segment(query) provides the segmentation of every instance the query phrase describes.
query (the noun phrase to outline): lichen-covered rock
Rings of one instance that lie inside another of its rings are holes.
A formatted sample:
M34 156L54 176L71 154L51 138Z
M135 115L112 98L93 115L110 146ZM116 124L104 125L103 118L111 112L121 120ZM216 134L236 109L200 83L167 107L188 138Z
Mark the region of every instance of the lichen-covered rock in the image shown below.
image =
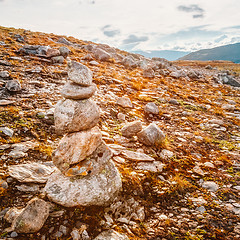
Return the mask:
M141 121L133 121L135 122L131 122L124 126L121 130L122 135L128 138L130 138L134 136L139 132L142 130L142 125Z
M150 146L157 145L164 141L165 137L164 133L160 130L160 128L154 123L152 123L140 132L137 135L139 141L145 145Z
M89 130L78 132L65 135L61 140L56 150L52 153L52 158L54 165L58 167L63 172L67 170L70 166L70 165L78 163L83 160L94 152L101 143L101 136L102 138L101 132L98 127L95 127Z
M13 220L12 227L13 230L19 233L33 233L38 231L41 229L49 215L49 204L43 200L41 199L35 198L31 200L30 200L27 205L15 219Z
M92 128L93 127L98 123L100 117L97 105L92 101L88 99L86 100L77 100L65 99L67 100L62 100L58 102L55 108L54 117L56 132L56 133L60 135L62 134L76 132Z
M126 235L122 234L119 233L111 229L106 231L105 231L100 234L95 238L93 239L96 240L129 240L129 239Z
M93 84L87 87L80 86L76 84L68 82L69 83L66 83L61 91L61 94L64 98L78 100L87 99L91 97L95 92L97 88L95 84Z
M17 80L11 80L7 81L7 82L5 86L6 89L11 92L17 92L21 90L21 85L19 81Z
M61 46L59 49L60 55L64 57L67 57L71 51L66 47L65 46Z
M72 62L68 62L68 73L69 79L73 82L82 86L88 86L92 85L92 73L89 68L88 68L84 65L75 61L70 61Z
M83 206L93 206L91 205L105 206L116 197L122 186L121 178L119 173L112 161L109 162L102 171L95 175L91 175L79 177L67 177L57 170L56 172L51 175L44 189L49 199L58 204L62 205L66 207Z

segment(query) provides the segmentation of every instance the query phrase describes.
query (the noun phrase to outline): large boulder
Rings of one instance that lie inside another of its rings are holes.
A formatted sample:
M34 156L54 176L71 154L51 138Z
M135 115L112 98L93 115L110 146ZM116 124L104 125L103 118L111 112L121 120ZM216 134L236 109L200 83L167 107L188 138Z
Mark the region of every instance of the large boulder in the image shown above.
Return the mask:
M58 204L62 205L66 207L85 206L93 206L91 205L105 206L116 197L122 186L121 178L119 172L111 160L102 171L95 175L80 176L74 177L67 177L58 170L51 175L44 189L49 199Z
M52 157L53 162L55 166L57 166L60 170L64 172L68 169L70 165L78 163L83 160L94 152L100 144L101 142L101 136L102 138L101 132L98 127L95 127L89 130L78 132L65 135L61 140L56 150L53 152Z
M61 94L64 98L78 100L87 99L91 97L95 92L97 88L95 84L93 84L87 87L79 86L78 84L70 83L72 82L67 82L64 86L62 90L61 89Z
M92 101L88 99L86 100L76 100L67 99L63 100L60 100L57 104L55 108L54 117L56 132L56 133L60 135L62 134L76 132L92 128L93 127L98 123L100 115L98 109L97 105Z
M70 61L69 63L68 61L68 73L69 79L73 82L82 86L88 86L92 85L92 74L91 70L84 65L78 62L74 61Z
M150 146L161 144L164 141L165 137L164 133L160 130L160 128L154 123L152 123L140 132L137 135L139 141L145 145Z

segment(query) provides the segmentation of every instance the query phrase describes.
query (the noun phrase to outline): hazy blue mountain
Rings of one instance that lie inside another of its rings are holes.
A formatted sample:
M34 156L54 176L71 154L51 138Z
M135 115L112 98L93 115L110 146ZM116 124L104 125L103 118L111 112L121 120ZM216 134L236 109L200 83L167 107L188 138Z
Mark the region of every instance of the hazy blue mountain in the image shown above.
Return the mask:
M176 60L181 57L184 56L190 52L179 51L169 50L155 50L153 51L134 51L134 53L140 54L146 57L150 58L155 57L164 58L170 61L172 61Z
M198 60L202 61L213 60L222 60L231 61L236 63L240 63L240 43L235 43L237 44L231 44L213 48L209 49L205 49L190 53L183 57L180 57L179 60Z

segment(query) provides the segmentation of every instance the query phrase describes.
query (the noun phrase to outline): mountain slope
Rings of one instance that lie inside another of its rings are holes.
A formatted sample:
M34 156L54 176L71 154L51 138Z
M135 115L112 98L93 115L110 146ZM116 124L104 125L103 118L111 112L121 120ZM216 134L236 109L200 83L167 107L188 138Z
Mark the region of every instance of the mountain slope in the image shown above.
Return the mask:
M179 60L198 60L202 61L213 60L221 60L232 61L236 63L240 63L240 43L235 43L237 44L232 44L219 47L217 47L210 49L205 49L194 52L189 54L185 56L180 58Z
M156 57L164 58L170 61L172 61L176 60L181 57L187 55L185 54L189 54L189 52L180 51L166 50L161 50L157 51L134 51L134 53L140 54L144 56L149 58Z

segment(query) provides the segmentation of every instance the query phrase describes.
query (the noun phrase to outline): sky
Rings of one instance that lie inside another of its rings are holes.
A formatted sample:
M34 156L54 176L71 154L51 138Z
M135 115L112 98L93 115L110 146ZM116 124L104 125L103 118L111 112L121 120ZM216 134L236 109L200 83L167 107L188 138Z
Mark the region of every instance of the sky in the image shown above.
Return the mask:
M0 26L12 27L76 37L80 39L100 43L104 43L114 47L129 51L136 51L141 50L145 51L160 50L194 51L234 43L240 42L240 0L145 0L0 0Z

